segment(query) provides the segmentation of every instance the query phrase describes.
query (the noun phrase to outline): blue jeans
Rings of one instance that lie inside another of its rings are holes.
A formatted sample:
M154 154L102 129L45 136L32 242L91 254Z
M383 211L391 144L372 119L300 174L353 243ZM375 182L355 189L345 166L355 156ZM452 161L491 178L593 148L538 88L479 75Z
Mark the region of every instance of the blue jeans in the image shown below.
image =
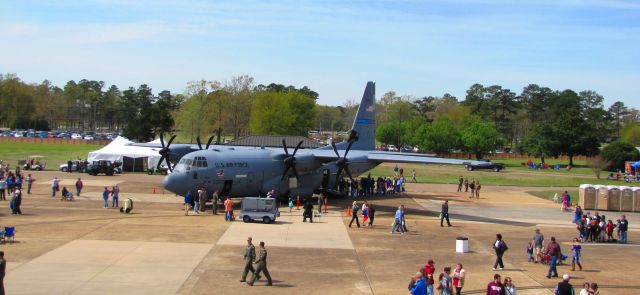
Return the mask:
M55 197L56 195L56 191L57 193L56 187L52 187L52 197Z
M619 242L623 243L627 243L627 232L626 230L624 231L620 231L621 241Z
M79 197L81 192L81 189L77 189L77 193L76 196Z
M199 213L200 207L200 202L194 202L194 206L193 209L194 213Z
M432 284L427 284L426 288L427 294L428 295L434 295L433 286Z
M104 208L108 208L108 198L103 198L104 204L103 203L104 207Z
M548 276L551 276L552 274L556 276L559 274L557 274L556 263L557 265L558 256L551 256L550 259L550 263L549 267Z
M404 227L402 225L402 221L397 219L395 219L394 224L392 228L391 234L392 233L394 233L398 228L402 234L403 232L404 234Z
M112 199L112 207L117 207L118 205L118 196L113 196Z

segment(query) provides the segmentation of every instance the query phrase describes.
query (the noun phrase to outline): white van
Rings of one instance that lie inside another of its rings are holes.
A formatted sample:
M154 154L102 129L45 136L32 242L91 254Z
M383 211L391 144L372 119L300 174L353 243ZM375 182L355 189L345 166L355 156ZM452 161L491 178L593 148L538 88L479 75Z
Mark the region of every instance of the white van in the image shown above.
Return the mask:
M245 197L242 202L241 211L239 217L245 222L260 220L264 223L268 224L276 220L277 217L280 217L280 213L278 209L278 201L274 198L265 198L249 197Z

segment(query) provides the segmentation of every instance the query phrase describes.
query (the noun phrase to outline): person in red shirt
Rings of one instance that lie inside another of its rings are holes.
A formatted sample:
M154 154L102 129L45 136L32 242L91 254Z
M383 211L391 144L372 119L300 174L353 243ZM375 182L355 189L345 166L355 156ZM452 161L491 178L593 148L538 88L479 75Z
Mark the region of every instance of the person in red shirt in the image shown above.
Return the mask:
M487 286L486 295L505 295L505 290L503 285L501 282L501 278L500 274L494 274L494 280L490 282Z
M435 264L433 260L429 259L427 264L426 264L424 268L427 281L427 293L428 295L432 295L434 294L433 289L434 280L433 275L435 271Z
M612 221L613 220L608 220L606 227L607 238L608 242L611 242L613 239L613 231L615 226L614 225Z
M227 198L224 202L225 212L225 221L233 221L233 202L228 196Z

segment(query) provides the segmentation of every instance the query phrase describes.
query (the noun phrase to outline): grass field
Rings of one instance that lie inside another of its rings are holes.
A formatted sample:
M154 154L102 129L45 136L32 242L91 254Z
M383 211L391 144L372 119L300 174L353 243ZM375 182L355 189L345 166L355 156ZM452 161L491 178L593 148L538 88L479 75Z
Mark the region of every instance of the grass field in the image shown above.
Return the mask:
M416 170L417 178L419 182L430 183L457 183L458 177L461 176L470 179L480 180L481 184L488 185L527 186L531 186L542 187L546 186L559 187L575 187L585 183L594 184L617 185L624 185L624 182L602 179L598 180L593 173L588 174L583 171L575 171L578 169L556 171L546 170L541 171L524 168L507 167L507 169L498 173L490 171L466 171L463 166L455 165L432 165L410 164L402 164L406 176L410 177L412 168ZM371 171L372 176L392 176L394 164L388 163L380 165ZM497 160L494 162L503 162Z
M9 164L13 167L17 164L18 160L23 160L32 155L37 155L44 156L43 160L46 164L46 170L57 170L59 165L65 163L70 159L78 159L76 158L86 159L89 152L102 148L102 145L77 144L41 144L19 143L0 143L0 158L4 163Z
M543 199L549 200L553 200L554 194L558 194L559 203L563 202L562 201L562 196L563 190L546 190L544 191L527 191L527 193ZM578 204L579 202L579 195L578 190L567 190L570 196L570 202L574 204Z

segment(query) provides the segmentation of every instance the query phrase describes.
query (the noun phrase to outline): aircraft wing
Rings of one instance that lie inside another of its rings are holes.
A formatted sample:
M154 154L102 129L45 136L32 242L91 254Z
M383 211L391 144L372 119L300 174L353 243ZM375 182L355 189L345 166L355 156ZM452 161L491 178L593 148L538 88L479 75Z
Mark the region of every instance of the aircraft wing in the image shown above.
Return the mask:
M370 152L368 155L368 160L375 162L386 162L409 163L437 164L467 165L472 164L488 164L484 161L476 161L474 160L462 159L440 158L429 155L417 154L399 153L379 152Z

